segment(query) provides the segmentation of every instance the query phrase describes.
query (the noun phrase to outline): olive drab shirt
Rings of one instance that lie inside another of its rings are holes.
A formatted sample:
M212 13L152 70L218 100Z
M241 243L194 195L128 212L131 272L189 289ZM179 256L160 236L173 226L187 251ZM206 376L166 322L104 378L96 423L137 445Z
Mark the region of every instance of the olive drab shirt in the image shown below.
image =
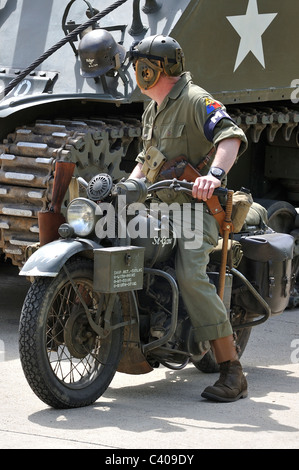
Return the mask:
M189 72L185 72L171 90L158 108L153 100L146 109L143 115L143 149L136 159L139 162L143 163L146 150L151 146L157 147L163 153L167 160L183 155L193 166L197 166L212 149L222 140L228 138L239 138L242 143L239 151L239 155L245 151L247 144L247 140L243 131L235 124L227 113L223 104L213 99L209 93L193 83ZM207 173L208 167L203 173Z

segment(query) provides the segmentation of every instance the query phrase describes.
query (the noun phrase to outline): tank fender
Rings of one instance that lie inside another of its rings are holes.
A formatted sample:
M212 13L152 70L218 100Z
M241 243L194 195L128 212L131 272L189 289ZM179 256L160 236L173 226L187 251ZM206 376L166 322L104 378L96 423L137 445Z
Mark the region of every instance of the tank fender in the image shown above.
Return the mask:
M62 267L66 262L70 258L74 255L83 251L93 250L102 246L92 240L76 238L78 239L58 239L43 246L33 253L24 265L19 274L20 276L37 277L56 277Z
M16 97L7 100L0 104L0 118L7 118L11 115L16 113L27 109L32 112L32 107L39 107L50 104L54 105L60 102L65 102L66 106L70 104L74 101L89 101L87 100L95 101L95 95L90 93L83 93L81 94L54 94L48 95L44 94L40 95L28 95L30 96L16 98ZM105 95L106 101L110 101L115 104L123 101L110 95Z

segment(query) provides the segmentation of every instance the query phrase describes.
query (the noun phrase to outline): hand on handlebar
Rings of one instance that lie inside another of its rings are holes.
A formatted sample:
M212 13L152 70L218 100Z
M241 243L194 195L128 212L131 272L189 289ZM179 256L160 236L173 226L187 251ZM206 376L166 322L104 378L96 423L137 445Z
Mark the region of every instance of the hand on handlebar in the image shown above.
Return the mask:
M192 194L193 197L204 201L211 198L215 189L219 187L220 187L221 183L218 179L211 175L207 175L205 176L197 177L193 185Z
M176 191L184 192L188 195L193 196L192 190L193 190L194 183L185 181L186 180L180 181L175 178L171 180L165 180L159 181L155 183L148 187L148 192L157 191L163 189L172 189ZM214 188L214 195L221 196L226 196L228 192L227 188L219 186Z

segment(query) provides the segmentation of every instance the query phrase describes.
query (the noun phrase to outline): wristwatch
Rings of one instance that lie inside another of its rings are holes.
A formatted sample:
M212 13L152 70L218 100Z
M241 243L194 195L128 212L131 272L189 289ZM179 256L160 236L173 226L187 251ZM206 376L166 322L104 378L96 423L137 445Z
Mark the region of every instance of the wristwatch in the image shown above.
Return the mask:
M222 181L226 174L224 170L218 167L211 167L208 173L210 175L211 175L221 181Z

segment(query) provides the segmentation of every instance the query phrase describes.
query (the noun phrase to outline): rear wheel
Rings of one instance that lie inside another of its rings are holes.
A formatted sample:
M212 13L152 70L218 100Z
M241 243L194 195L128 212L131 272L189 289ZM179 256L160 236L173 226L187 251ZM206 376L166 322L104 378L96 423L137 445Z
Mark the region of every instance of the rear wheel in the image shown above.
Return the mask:
M297 213L295 207L287 201L279 201L264 199L258 199L257 201L263 206L267 209L268 223L267 225L275 231L279 233L290 233L294 229L295 225L295 221Z
M63 268L56 278L37 278L31 286L25 299L21 315L19 333L19 343L21 363L28 383L36 395L47 404L55 408L69 408L86 406L92 403L104 393L114 376L119 362L122 347L123 335L123 327L119 327L100 337L90 326L85 310L86 305L93 319L101 326L108 301L108 296L93 291L93 260L78 258L70 261L66 264L73 283L69 280ZM122 313L120 300L117 296L112 310L111 325L116 325L122 321Z

